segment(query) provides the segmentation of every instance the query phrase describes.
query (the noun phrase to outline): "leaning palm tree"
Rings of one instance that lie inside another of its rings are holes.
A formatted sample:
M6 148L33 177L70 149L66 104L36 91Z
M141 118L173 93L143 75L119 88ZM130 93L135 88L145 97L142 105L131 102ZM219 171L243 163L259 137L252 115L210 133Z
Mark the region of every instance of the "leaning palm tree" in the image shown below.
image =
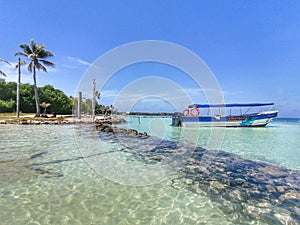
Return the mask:
M24 51L22 52L18 52L14 55L20 55L26 57L30 61L28 65L28 71L33 73L34 88L34 92L36 107L36 116L40 118L40 106L38 92L36 81L36 70L41 70L45 72L47 72L45 66L55 67L55 64L49 61L45 60L46 59L55 55L49 51L45 51L45 46L44 44L36 45L35 41L33 39L30 41L30 45L25 44L21 44L19 47Z
M0 62L4 62L8 64L9 65L11 65L9 62L1 58L0 57ZM0 75L4 75L2 76L6 77L6 74L2 71L0 69Z

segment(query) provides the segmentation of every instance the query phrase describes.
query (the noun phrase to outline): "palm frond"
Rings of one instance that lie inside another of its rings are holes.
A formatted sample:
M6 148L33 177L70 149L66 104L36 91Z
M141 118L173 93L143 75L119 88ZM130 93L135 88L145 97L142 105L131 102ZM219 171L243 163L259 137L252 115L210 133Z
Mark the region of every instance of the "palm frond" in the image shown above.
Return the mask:
M4 62L11 66L11 65L8 61L1 58L0 57L0 62ZM0 70L0 75L3 75L4 77L8 77L7 76L4 72Z
M28 57L26 56L28 55L23 52L18 52L13 55L15 56L21 56Z
M0 74L4 76L5 77L7 77L5 73L0 70Z
M48 58L54 56L54 54L53 53L49 51L45 51L44 49L40 49L40 51L38 53L38 57L41 58Z
M39 63L35 63L35 68L39 70L41 70L45 72L47 72L46 68L41 64Z
M37 56L39 58L43 58L44 50L45 49L41 48L41 46L38 46L35 50L35 52L34 52Z
M32 52L35 52L37 47L35 42L32 38L30 41L30 46L32 50Z
M31 54L32 54L32 50L30 48L27 44L21 44L19 47L23 49L24 54L28 54L26 55Z
M55 64L49 61L39 59L41 60L38 60L44 64L44 65L52 67L55 67Z
M11 66L11 65L8 61L1 58L0 57L0 62L4 62Z
M33 71L33 61L31 61L28 66L28 71L31 72Z

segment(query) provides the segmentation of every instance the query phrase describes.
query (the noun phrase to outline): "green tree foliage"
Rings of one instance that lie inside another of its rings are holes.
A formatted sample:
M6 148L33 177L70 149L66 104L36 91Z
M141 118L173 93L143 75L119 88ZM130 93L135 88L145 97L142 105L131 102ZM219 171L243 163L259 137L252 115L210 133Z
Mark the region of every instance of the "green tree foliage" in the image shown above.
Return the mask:
M111 105L110 107L108 106L103 105L96 103L96 108L95 110L96 114L105 114L116 113L116 112L113 106Z
M48 112L54 112L57 114L71 114L72 112L73 101L60 90L56 89L50 85L46 85L46 86L38 88L39 96L42 102L46 102L51 104L47 109ZM6 83L4 79L0 79L0 112L14 112L16 108L16 101L15 103L16 95L16 82L10 82ZM20 84L20 108L21 112L31 113L36 111L35 105L34 90L34 86L29 84Z
M39 95L41 102L46 102L51 104L47 109L48 112L51 112L59 114L71 114L72 112L73 101L60 90L56 89L52 86L51 85L47 85L41 88L38 88L39 94Z
M13 112L14 108L15 102L14 100L6 100L8 101L2 100L0 98L0 112Z
M14 82L10 82L6 83L4 79L0 79L0 99L4 100L8 100L12 99L15 100L16 98L16 85L18 85Z
M34 92L34 88L33 85L27 84L21 84L20 87L20 111L23 112L27 112L27 113L31 112L35 112L36 109L35 108Z
M4 79L0 79L0 112L13 112L14 110L15 102L14 100L16 96L16 90L15 92L16 83L15 85L13 84L15 83L11 82L6 83Z

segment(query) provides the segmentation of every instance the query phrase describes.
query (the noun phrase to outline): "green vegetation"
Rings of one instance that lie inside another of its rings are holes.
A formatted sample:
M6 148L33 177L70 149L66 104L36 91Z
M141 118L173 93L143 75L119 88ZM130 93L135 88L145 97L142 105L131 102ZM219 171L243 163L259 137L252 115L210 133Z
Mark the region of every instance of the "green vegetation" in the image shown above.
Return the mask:
M18 119L20 114L22 111L22 116L26 113L31 113L36 112L36 117L41 117L41 106L44 110L44 115L47 112L55 114L71 114L76 112L77 103L78 99L66 96L64 92L55 88L50 85L46 85L43 87L38 87L36 82L37 70L41 70L47 72L46 67L53 67L56 65L46 59L54 56L52 52L45 50L45 45L43 44L37 45L34 40L31 40L29 44L22 44L19 46L23 51L15 53L15 56L23 56L25 60L18 59L18 63L15 67L18 71L18 82L7 82L0 77L0 113L9 113L16 112ZM33 85L29 84L20 84L21 76L21 67L26 64L26 60L28 63L27 70L33 74ZM84 114L91 114L92 110L92 99L82 99L81 108L81 112ZM111 107L100 105L96 102L95 107L96 114L108 114L115 110L111 105ZM8 61L0 58L0 63L5 63L11 65ZM6 77L6 74L0 69L0 76ZM100 92L95 92L95 97L99 99L100 97Z
M51 113L68 115L72 114L72 108L76 113L77 99L72 97L68 97L62 90L56 89L50 85L46 85L42 87L38 87L39 99L42 102L39 106L44 109L44 113ZM0 78L0 113L11 113L10 115L16 115L12 113L16 110L17 83L13 82L6 82L4 79ZM34 86L30 84L20 84L20 110L24 117L24 113L31 113L35 112ZM114 112L116 111L113 106L109 106L101 105L96 102L96 114L104 114ZM83 99L81 105L81 110L83 114L91 114L92 108L92 99Z
M52 113L63 114L71 114L73 105L73 99L67 96L60 90L56 89L50 85L46 85L38 88L39 95L39 99L43 102L51 104L52 105L47 106L47 111ZM8 82L6 83L4 79L0 79L0 113L9 112L14 112L16 108L16 91L17 83L13 82ZM22 113L31 113L35 111L34 86L29 84L20 84L20 109Z
M7 112L12 111L10 110L14 107L15 103L14 100L10 99L11 100L4 101L0 99L0 112Z
M20 47L23 51L24 52L18 52L14 55L20 55L25 57L30 60L29 64L28 65L28 71L33 73L34 89L34 94L36 110L36 116L39 117L40 115L40 103L36 81L36 70L41 70L45 72L47 72L45 65L46 66L55 67L55 64L49 61L45 60L46 59L55 55L49 51L44 50L45 46L44 44L36 45L35 41L31 40L29 45L25 44L21 44Z

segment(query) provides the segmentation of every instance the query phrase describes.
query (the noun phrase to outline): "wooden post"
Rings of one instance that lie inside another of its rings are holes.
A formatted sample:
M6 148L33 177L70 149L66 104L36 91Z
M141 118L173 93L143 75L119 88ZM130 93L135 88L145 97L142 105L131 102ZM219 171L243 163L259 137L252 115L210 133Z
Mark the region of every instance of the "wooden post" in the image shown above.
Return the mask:
M77 110L77 118L80 119L81 119L81 106L82 96L82 92L79 92L78 95Z
M95 89L96 83L95 79L93 79L92 84L92 119L95 119L95 100L96 102L95 96L96 92Z

